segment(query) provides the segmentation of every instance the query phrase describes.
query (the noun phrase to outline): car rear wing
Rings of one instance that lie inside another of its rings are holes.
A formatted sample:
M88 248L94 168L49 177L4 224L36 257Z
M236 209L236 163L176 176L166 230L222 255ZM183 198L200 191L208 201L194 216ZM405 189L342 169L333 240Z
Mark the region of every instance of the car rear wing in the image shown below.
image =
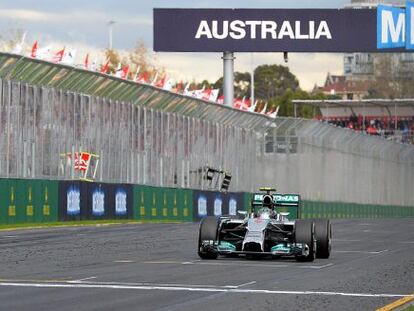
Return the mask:
M272 194L274 204L277 206L299 206L300 202L300 195L296 194ZM263 198L268 195L266 194L260 193L256 193L253 195L252 202L252 206L259 206L263 205Z
M290 216L289 219L295 219L300 218L300 206L301 200L300 195L296 194L279 194L271 194L274 203L278 212L288 212ZM252 209L263 206L263 200L265 196L270 194L255 193L252 198L252 206L251 204Z

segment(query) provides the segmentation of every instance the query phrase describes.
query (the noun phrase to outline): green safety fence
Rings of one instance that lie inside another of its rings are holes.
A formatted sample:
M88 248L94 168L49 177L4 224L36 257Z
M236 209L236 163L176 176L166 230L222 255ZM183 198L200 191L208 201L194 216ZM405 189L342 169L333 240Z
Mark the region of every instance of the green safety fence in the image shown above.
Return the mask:
M176 221L192 221L192 212L193 208L192 195L192 190L186 189L163 188L139 185L133 185L133 195L134 201L133 216L135 220Z
M58 181L19 179L0 179L0 224L31 223L53 222L57 221L58 199Z
M406 206L393 206L385 205L363 204L355 203L333 202L309 201L305 200L301 204L301 218L328 218L332 219L339 218L381 218L404 217L414 217L414 207Z

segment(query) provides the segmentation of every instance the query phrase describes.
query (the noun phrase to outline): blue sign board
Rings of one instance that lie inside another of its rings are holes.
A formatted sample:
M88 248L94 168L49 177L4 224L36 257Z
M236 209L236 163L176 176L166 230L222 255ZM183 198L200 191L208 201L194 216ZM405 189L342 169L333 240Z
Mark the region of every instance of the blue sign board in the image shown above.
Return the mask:
M414 25L413 21L414 11L414 2L407 2L406 9L380 5L375 9L154 9L154 51L184 52L221 52L225 51L240 52L381 52L413 50L414 46Z

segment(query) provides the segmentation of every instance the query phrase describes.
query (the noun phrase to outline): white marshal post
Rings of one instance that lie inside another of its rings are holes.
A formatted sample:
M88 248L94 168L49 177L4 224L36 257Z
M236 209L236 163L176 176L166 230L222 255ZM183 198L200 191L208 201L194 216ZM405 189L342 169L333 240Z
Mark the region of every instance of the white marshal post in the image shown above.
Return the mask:
M223 85L224 105L227 106L232 107L233 103L234 93L234 57L233 52L224 52L222 57L223 61Z

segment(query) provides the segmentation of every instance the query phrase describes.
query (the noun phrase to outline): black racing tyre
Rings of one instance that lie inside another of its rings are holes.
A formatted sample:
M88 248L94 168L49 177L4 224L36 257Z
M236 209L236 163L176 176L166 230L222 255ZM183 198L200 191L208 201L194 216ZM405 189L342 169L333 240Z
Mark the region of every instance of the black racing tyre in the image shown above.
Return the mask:
M314 261L315 257L315 225L313 221L308 219L300 219L295 221L295 243L306 243L309 248L309 252L308 256L296 256L296 260L299 261L310 262Z
M322 258L326 259L330 257L331 247L331 233L332 235L330 221L327 219L316 219L314 220L313 220L315 224L315 230L316 246L317 244L316 251L316 257L318 258Z
M212 216L208 216L201 220L199 231L198 248L198 254L200 258L205 259L217 259L219 253L210 251L202 250L201 248L201 244L203 240L208 240L217 241L218 219Z

